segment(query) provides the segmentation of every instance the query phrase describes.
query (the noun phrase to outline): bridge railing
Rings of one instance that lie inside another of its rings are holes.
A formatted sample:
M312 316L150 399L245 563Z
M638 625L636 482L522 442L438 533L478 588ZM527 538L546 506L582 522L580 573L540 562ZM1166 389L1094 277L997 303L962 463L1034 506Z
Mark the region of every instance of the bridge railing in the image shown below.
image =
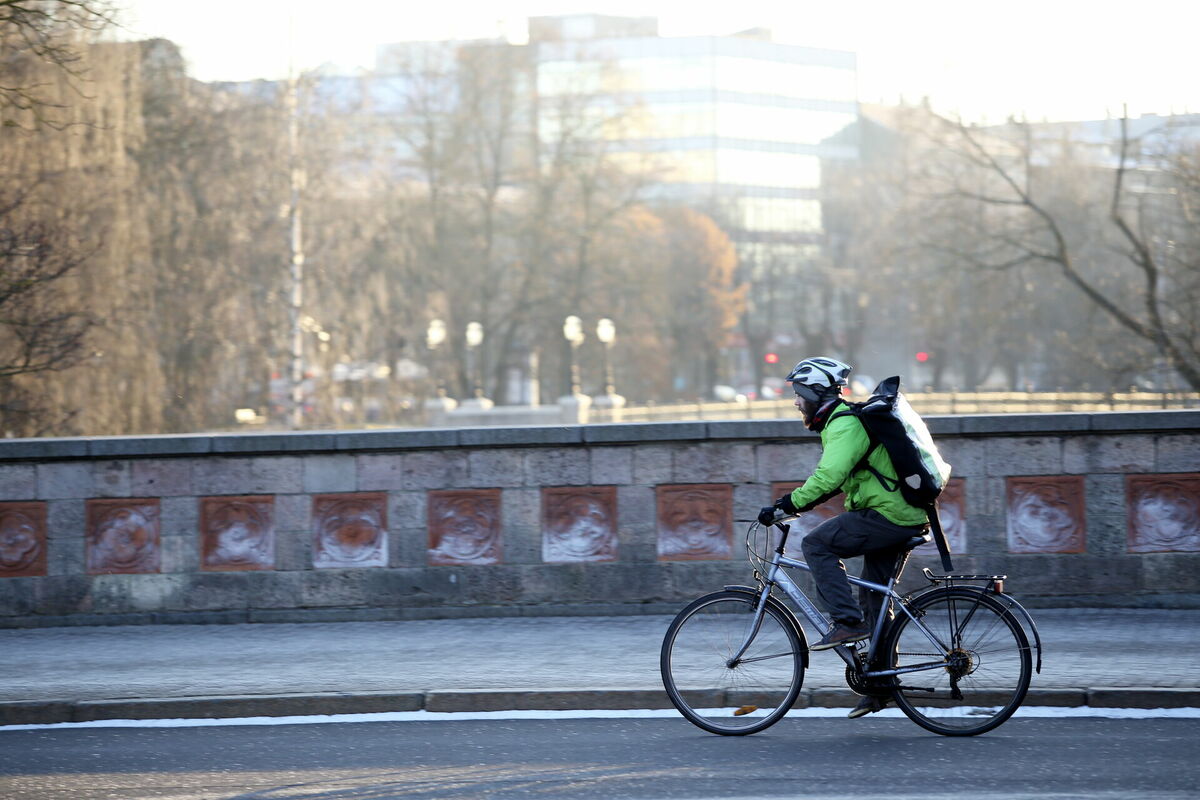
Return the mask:
M1053 413L1058 412L1092 413L1101 412L1200 408L1200 392L998 392L994 391L956 392L913 391L905 393L914 409L924 415ZM791 398L736 402L707 402L677 403L630 406L615 410L592 407L586 420L591 423L790 418L796 415Z

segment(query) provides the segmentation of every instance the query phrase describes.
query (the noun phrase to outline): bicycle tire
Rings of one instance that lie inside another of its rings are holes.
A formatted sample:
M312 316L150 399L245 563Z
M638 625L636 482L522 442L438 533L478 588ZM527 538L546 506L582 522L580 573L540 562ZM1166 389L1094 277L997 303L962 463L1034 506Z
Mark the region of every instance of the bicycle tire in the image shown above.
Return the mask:
M804 636L791 612L771 597L765 609L760 626L742 660L732 667L727 664L745 640L753 624L758 597L750 592L727 589L700 597L678 613L665 634L660 655L660 668L664 686L672 703L687 720L706 731L723 735L746 735L765 730L787 714L801 690L807 658L807 648Z
M979 589L964 587L942 587L920 595L908 604L908 609L950 649L939 652L907 615L899 613L886 634L884 653L889 653L893 667L903 667L934 660L951 661L952 665L899 675L898 685L891 694L901 711L919 726L944 736L974 736L993 729L1011 717L1025 699L1032 673L1030 646L1021 624L1008 607ZM956 685L960 696L953 696Z

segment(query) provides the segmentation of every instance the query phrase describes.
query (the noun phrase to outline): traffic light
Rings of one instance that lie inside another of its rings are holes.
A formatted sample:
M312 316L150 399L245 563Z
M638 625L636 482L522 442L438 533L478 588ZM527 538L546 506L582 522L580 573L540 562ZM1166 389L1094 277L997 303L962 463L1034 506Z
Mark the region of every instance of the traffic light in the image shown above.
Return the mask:
M777 364L779 360L778 354L773 352L769 352L764 355L764 359L765 363L772 364Z
M926 363L930 357L928 352L924 351L918 351L915 356L916 360L920 363Z

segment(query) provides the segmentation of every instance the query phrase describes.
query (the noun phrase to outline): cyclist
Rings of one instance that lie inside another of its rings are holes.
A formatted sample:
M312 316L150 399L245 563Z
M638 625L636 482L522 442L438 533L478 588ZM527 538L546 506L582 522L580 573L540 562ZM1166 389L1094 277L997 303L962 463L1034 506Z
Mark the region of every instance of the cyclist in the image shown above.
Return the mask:
M878 615L883 596L859 589L864 609L854 600L841 558L864 556L862 579L885 585L893 572L899 547L928 526L928 513L907 503L898 490L888 491L871 469L894 481L897 473L884 447L873 446L862 423L850 411L841 397L852 368L844 362L829 357L814 357L801 360L786 377L796 393L795 404L808 428L820 434L823 454L811 476L800 486L759 511L759 523L770 525L779 510L788 515L808 511L840 492L845 492L845 512L815 527L802 539L802 549L818 592L834 620L834 627L809 649L817 651L865 639L871 635L871 621ZM853 719L881 710L889 700L867 696L848 715Z

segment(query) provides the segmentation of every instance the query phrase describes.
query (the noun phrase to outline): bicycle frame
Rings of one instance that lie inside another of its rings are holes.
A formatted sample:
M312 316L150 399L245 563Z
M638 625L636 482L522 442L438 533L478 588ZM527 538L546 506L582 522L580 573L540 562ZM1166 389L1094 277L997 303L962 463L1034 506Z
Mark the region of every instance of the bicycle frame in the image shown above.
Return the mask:
M817 631L824 635L831 627L830 621L812 602L784 570L794 568L812 572L807 563L784 555L788 531L785 527L780 541L769 563L767 574L763 576L753 624L746 640L730 660L737 663L757 635L767 600L774 586L779 586L796 605ZM854 576L846 576L851 584L884 595L884 600L874 625L866 663L872 663L880 643L889 608L894 608L905 614L939 651L946 652L951 649L909 612L901 597L894 589L897 578L894 573L887 585L873 583ZM912 665L901 668L862 672L864 677L873 678L893 677L902 674L946 667L949 661L943 660ZM859 669L853 645L842 645L832 649L853 669Z

